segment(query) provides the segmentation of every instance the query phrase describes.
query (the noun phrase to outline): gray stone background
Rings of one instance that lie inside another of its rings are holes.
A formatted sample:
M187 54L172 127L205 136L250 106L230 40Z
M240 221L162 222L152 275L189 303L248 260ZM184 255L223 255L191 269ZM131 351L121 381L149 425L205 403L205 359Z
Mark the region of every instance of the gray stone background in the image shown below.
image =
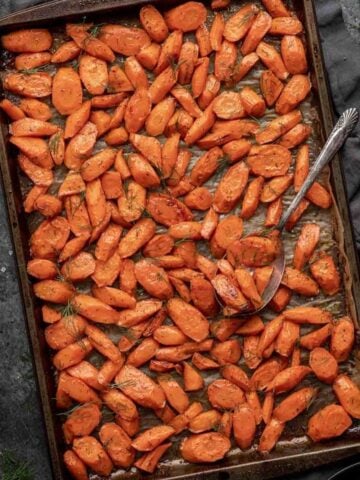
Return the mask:
M32 363L16 274L16 268L12 245L9 235L4 203L3 193L1 188L0 197L0 361L0 453L6 450L13 452L21 459L29 462L34 474L34 480L51 480L52 476L50 469L45 437L34 379ZM327 8L329 3L334 3L333 8L338 8L340 3L347 32L342 28L341 35L350 35L354 43L360 45L360 0L340 0L340 2L326 0L315 0L316 9ZM349 459L335 465L327 467L308 473L292 476L293 479L312 480L326 479L341 467L345 466L356 459ZM0 17L31 4L41 3L41 1L21 0L0 0ZM323 44L326 58L331 54L331 46L323 37ZM348 58L343 58L344 63L352 61L350 54ZM332 83L338 79L331 78Z

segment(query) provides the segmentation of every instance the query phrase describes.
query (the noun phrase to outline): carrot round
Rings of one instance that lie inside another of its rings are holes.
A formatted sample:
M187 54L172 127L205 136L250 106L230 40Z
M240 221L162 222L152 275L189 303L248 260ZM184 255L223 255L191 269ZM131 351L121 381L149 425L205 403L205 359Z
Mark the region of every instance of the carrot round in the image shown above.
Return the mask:
M337 437L341 435L353 424L351 419L342 406L333 404L330 404L317 412L311 417L308 423L307 435L315 442L317 442Z
M185 438L181 444L180 448L180 452L184 459L192 463L211 463L222 459L231 448L230 440L222 434L217 432L211 432L207 433L202 433Z
M199 2L189 1L181 5L170 10L165 13L165 20L170 30L179 30L184 32L188 32L196 30L200 25L204 23L206 19L207 13L205 6Z

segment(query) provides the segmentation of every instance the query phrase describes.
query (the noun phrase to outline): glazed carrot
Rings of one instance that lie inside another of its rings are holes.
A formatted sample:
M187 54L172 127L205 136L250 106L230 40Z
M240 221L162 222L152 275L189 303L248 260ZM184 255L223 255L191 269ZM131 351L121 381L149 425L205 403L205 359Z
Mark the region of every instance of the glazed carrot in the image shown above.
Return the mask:
M241 48L241 52L244 56L249 54L255 51L257 46L269 30L272 25L271 17L266 12L260 11L257 15L250 28L242 44Z
M297 18L293 17L277 17L272 20L271 25L269 32L270 35L280 35L278 36L287 35L295 35L299 34L303 31L303 27L301 22Z
M243 200L242 207L240 215L241 217L246 219L251 218L254 214L258 206L260 199L260 197L264 183L264 177L259 176L250 183L245 193Z
M113 467L112 463L108 455L96 438L91 436L82 436L84 437L74 439L73 448L75 452L84 463L92 469L92 470L100 475L109 475Z
M135 452L131 445L131 439L122 428L115 423L104 423L99 432L99 437L107 453L115 466L126 468L133 464L135 457Z
M244 338L243 348L243 352L244 358L246 364L250 369L254 369L258 367L262 360L261 357L257 357L257 347L259 339L258 335L249 335Z
M317 224L313 224L309 223L304 225L302 229L299 237L295 246L294 259L293 261L294 267L300 270L303 268L310 259L319 241L320 235L320 228Z
M283 210L282 199L280 196L278 199L273 202L270 203L267 209L265 221L264 225L265 227L269 227L276 226L280 220L282 213Z
M207 14L205 6L199 2L190 1L185 3L166 12L164 16L167 24L170 30L180 30L184 32L195 31L199 26L205 22L206 16Z
M251 335L256 335L262 332L264 328L264 324L259 316L255 315L250 317L249 318L249 319L244 322L237 330L236 332L240 335L246 336Z
M340 286L340 276L333 259L333 257L322 252L319 256L315 261L311 263L310 268L311 274L322 289L327 295L334 295L339 292Z
M67 443L71 443L75 437L80 437L86 435L90 435L95 428L99 425L101 418L101 414L100 410L98 406L93 404L82 406L70 414L67 418L63 425L63 430L65 438Z
M163 178L169 178L175 166L177 159L179 151L180 133L175 133L168 138L165 142L162 147L162 158L161 169Z
M209 432L190 436L184 439L181 444L180 451L184 459L192 463L206 463L215 462L223 458L230 449L231 445L230 440L222 434L217 432Z
M262 0L262 2L265 7L273 18L282 17L287 17L291 16L289 11L282 0Z
M213 10L227 8L225 7L229 6L231 0L212 0L211 5L211 9Z
M116 383L122 384L121 390L131 399L140 405L147 408L162 408L165 404L165 396L161 387L157 384L148 376L140 370L130 365L125 365L116 377Z
M245 393L246 401L247 405L250 407L253 412L255 419L256 425L260 424L262 420L262 407L260 401L260 399L256 391L252 390Z
M209 57L204 57L199 60L192 76L191 82L192 88L192 94L194 98L198 98L204 90L206 83L208 74L209 64Z
M332 384L337 376L338 374L338 365L336 359L325 349L321 347L316 347L310 352L309 364L317 378L322 382Z
M170 346L176 345L180 345L187 341L187 337L176 327L172 325L161 325L154 331L153 335L155 340L157 340L160 344Z
M219 343L215 344L211 351L211 355L217 362L221 366L231 364L236 364L239 360L241 356L241 348L238 340L232 339Z
M138 54L142 47L149 45L151 42L150 38L146 32L140 28L128 27L116 24L107 24L101 28L98 38L112 49L113 51L122 55L129 56Z
M116 199L123 195L124 193L121 176L120 173L113 171L108 171L103 174L101 178L101 182L104 193L107 200Z
M30 213L35 210L34 209L35 202L38 197L43 194L47 192L47 187L39 186L35 184L29 191L26 196L26 197L23 202L23 206L25 213Z
M159 425L161 426L156 426L142 432L138 437L133 440L131 445L138 451L150 451L159 446L162 442L168 438L174 433L174 429L172 427L165 425Z
M135 89L132 84L122 68L118 65L114 64L116 65L111 66L109 70L108 77L108 89L113 92L131 92Z
M252 376L250 382L250 388L260 391L265 390L279 372L285 368L286 363L285 361L275 358L274 359L270 359L261 364L255 371Z
M228 82L231 85L235 84L244 78L255 65L259 61L259 57L256 52L252 52L242 58L240 62L235 66Z
M53 175L52 171L46 168L43 168L33 163L24 155L20 154L17 158L18 163L20 168L31 180L39 188L48 187L52 184L53 180ZM41 190L39 194L43 191Z
M190 403L187 395L179 384L169 376L162 375L158 377L158 381L165 394L166 398L168 402L177 412L182 413L188 408Z
M6 99L2 99L0 103L0 107L8 116L11 120L16 121L25 118L25 114L22 108L21 108L10 101L11 100Z
M137 468L148 473L153 473L155 470L162 456L172 445L172 443L166 443L159 446L152 451L146 454L137 460L134 464Z
M275 446L282 433L286 423L281 422L274 418L272 418L266 426L260 438L259 446L258 447L258 451L263 452L270 452Z
M288 288L284 286L280 286L273 297L270 303L269 304L270 308L276 312L282 312L290 302L292 295L292 291Z
M243 223L241 219L235 215L229 215L229 216L220 221L211 240L211 242L215 241L217 247L223 252L222 256L233 241L241 238L243 231Z
M169 97L163 100L156 105L148 116L146 120L146 130L149 136L157 136L163 134L167 125L175 111L175 100Z
M197 210L206 211L211 207L212 201L212 196L210 191L205 187L197 187L185 196L184 202L189 208Z
M76 71L70 67L60 67L57 71L53 79L52 94L52 102L58 112L62 115L67 115L72 114L80 108L82 104L82 90L80 78Z
M161 164L161 146L158 140L154 138L141 135L137 134L130 134L129 140L135 148L146 158L147 158L154 167L160 168Z
M216 51L215 57L215 61L214 72L216 78L220 81L224 81L228 80L232 73L236 62L237 56L237 52L235 44L225 40L221 43L221 47Z
M215 408L223 410L233 410L239 405L245 401L244 392L237 386L225 379L219 379L212 382L208 387L207 391L210 404Z
M118 363L113 362L110 360L106 360L101 367L98 372L98 376L97 378L98 382L102 387L106 387L110 384L117 374L122 366L125 360L123 357L122 360Z
M178 82L182 85L189 84L191 81L195 67L198 61L199 49L198 45L192 42L187 41L182 45L178 61L179 69Z
M176 30L169 35L164 42L161 49L159 57L158 62L154 71L156 75L158 75L173 62L176 62L179 58L182 46L183 38L183 34L180 30Z
M219 51L221 47L225 25L225 23L223 15L219 13L216 13L210 30L210 42L212 50Z
M302 145L299 149L297 154L296 161L294 176L294 191L298 192L307 177L309 170L309 145Z
M309 333L305 335L300 338L300 345L304 348L311 350L315 348L319 347L324 344L327 339L331 334L332 330L332 324L328 323L322 327Z
M210 55L213 49L212 49L209 32L205 24L201 24L198 28L195 33L195 37L199 48L200 56L203 57Z
M66 304L74 294L74 288L70 284L63 282L55 280L42 280L34 285L34 292L37 297L43 300L51 302L56 303Z
M308 70L308 66L305 49L302 40L298 37L290 35L285 35L281 41L281 53L285 66L289 73L293 75L300 74L305 74Z
M280 95L284 87L281 81L277 77L271 70L266 70L261 73L260 82L260 88L263 95L265 99L266 103L269 107L273 106Z
M223 377L239 387L243 390L248 391L250 387L249 379L244 371L239 367L235 365L228 364L222 368L221 373Z
M358 419L360 418L360 390L358 386L349 376L345 374L340 374L335 380L333 384L333 389L338 399L345 410L351 417Z
M33 74L13 73L9 74L4 78L3 85L4 89L25 97L34 98L43 98L51 95L52 83L52 77L47 73L43 72L31 73Z
M274 404L274 395L270 392L269 392L265 394L264 401L262 407L262 417L265 424L268 424L271 420Z
M306 194L306 198L319 207L325 209L330 208L332 202L332 198L329 192L324 186L315 181Z
M255 4L248 4L241 8L233 15L226 22L224 30L223 35L225 39L231 42L236 42L240 40L245 36L249 29L253 24L256 16L259 10Z
M251 144L248 140L242 139L234 140L227 143L222 147L224 153L230 162L232 163L242 158L248 154L251 148Z
M60 45L55 52L51 55L51 63L64 63L72 60L78 57L82 49L72 40Z
M246 160L248 165L251 169L252 173L268 178L285 175L288 171L291 160L291 155L289 150L284 147L273 144L265 145L252 147Z
M174 225L192 220L193 216L190 210L180 201L168 195L155 193L149 195L147 203L147 210L154 219L158 223L168 226ZM191 231L192 225L188 225ZM176 230L181 232L182 228ZM185 228L186 230L186 223Z
M350 317L343 317L336 321L333 327L331 336L330 351L339 363L347 360L349 356L354 343L355 338L354 333L354 325Z
M213 101L213 109L216 114L218 118L229 120L243 117L245 115L240 93L235 92L223 92Z
M18 137L12 136L9 140L12 144L16 146L31 162L35 164L39 167L46 169L51 169L53 166L53 161L50 154L49 147L47 143L44 139L40 138L26 137Z
M149 70L153 70L157 64L160 55L161 49L160 45L156 43L152 43L144 46L140 50L136 55L136 57L140 64L145 68Z
M156 104L163 100L169 91L173 88L176 83L178 75L178 71L174 71L170 65L162 71L155 79L152 83L149 88L150 98L151 96L152 103Z
M37 197L34 203L34 210L36 210L44 216L47 217L52 217L61 213L62 207L62 203L57 197L47 194L42 194Z
M190 421L188 429L193 433L200 433L208 431L218 427L221 419L221 414L216 410L209 410L201 413Z
M64 162L66 167L70 169L77 170L79 169L84 159L90 157L96 142L97 134L97 129L95 125L91 122L87 122L81 130L69 142L65 151L65 157Z
M288 187L289 188L293 181L293 174L287 174L287 175L276 177L267 182L263 187L261 195L260 200L265 203L269 203L274 201L287 191Z
M241 310L247 306L247 301L241 292L237 284L234 279L228 277L222 274L219 274L214 277L211 282L217 293L225 304L237 310Z
M277 338L283 326L284 319L282 315L279 315L266 324L264 329L261 334L258 345L257 350L257 354L259 357L263 355L264 350Z
M235 276L242 292L247 299L257 308L261 306L263 302L256 287L255 282L252 276L249 271L243 268L237 268L235 271Z
M332 316L329 312L318 307L300 307L302 306L286 310L284 313L285 318L291 321L298 323L308 323L317 325L320 324L326 324L332 321Z
M250 267L262 267L272 263L278 254L278 250L279 246L277 238L273 238L256 236L249 236L231 243L227 250L228 259L232 265L242 265Z
M311 90L311 83L307 75L302 75L298 74L293 76L290 80L285 86L276 102L275 109L276 113L280 115L284 115L290 112L296 108L307 96Z
M79 62L79 74L82 82L89 93L93 95L103 95L108 85L108 76L107 65L105 61L98 58L87 55L82 55Z
M134 402L127 396L123 394L120 390L116 388L112 388L102 392L101 397L105 405L111 410L125 420L130 421L136 419L138 416L137 408Z
M312 371L308 366L296 366L287 368L278 373L272 381L267 385L266 391L272 391L276 394L282 393L292 389L301 382L303 378L308 375Z
M233 414L233 423L234 435L237 445L243 450L248 449L252 445L255 435L256 428L256 424L254 414L251 408L245 403L245 404L238 406L235 410Z
M196 371L194 367L190 364L186 362L185 361L183 365L184 369L183 371L184 387L185 392L201 390L202 389L204 385L204 381L202 377L199 372Z
M45 332L45 338L47 343L52 349L56 350L60 350L80 339L85 334L86 322L81 316L77 315L71 315L62 317L55 323L46 327Z
M308 423L308 430L307 432L311 439L316 442L340 436L351 426L352 422L351 418L346 412L343 407L339 405L331 404L320 410L311 417Z
M140 21L143 27L151 38L153 40L158 43L162 42L167 38L168 34L168 29L163 17L159 11L155 7L151 5L147 5L142 7L140 11Z
M52 37L49 31L45 29L23 29L8 34L1 37L1 41L4 48L9 51L18 53L27 52L40 52L48 50L52 44Z
M213 208L219 213L228 213L234 206L241 196L243 192L247 182L249 174L249 170L243 161L233 166L228 170L219 183L214 196Z
M25 53L15 56L15 68L18 70L28 70L35 69L42 66L46 65L50 62L51 58L51 54L47 52L40 52L36 53Z
M130 327L138 324L142 322L158 312L161 309L162 305L161 301L152 299L142 300L138 301L134 309L126 309L119 313L118 318L118 325L123 326Z
M206 182L215 172L219 166L219 163L223 153L221 149L217 147L214 147L207 152L203 154L197 162L193 167L191 172L190 179L193 185L199 186Z
M201 313L201 312L194 307L185 303L182 299L173 298L168 301L167 307L169 315L173 321L180 329L183 333L193 340L198 342L203 340L207 337L209 330L209 324L205 317Z
M87 31L91 25L83 24L66 24L66 33L74 40L78 47L79 47L88 54L94 57L107 62L114 62L115 56L111 48L100 40L94 35L92 30Z
M205 276L207 279L211 280L215 277L217 269L217 265L207 258L197 253L196 258L196 268L198 268Z
M285 398L275 409L273 413L274 418L282 422L287 422L292 420L295 418L306 409L307 409L314 398L317 394L317 389L310 387L304 388L297 391Z
M285 226L285 227L287 231L291 231L293 227L294 227L306 210L309 207L310 203L307 199L303 199L293 213L289 218Z
M65 465L67 469L75 480L87 480L88 476L85 464L80 459L72 450L67 450L64 454L63 458Z
M68 368L79 363L91 352L93 348L89 340L85 338L73 343L58 351L55 355L52 360L55 367L59 370L67 369Z
M280 54L277 51L273 46L263 41L261 41L258 46L256 50L257 54L268 69L274 73L278 79L282 80L286 80L290 73L287 71Z
M50 259L55 257L57 252L61 250L65 245L70 233L69 225L64 217L59 216L52 219L46 220L42 223L39 226L33 233L30 239L30 249L32 257L37 258L45 258Z
M256 268L254 271L253 275L257 290L261 296L264 292L271 278L273 271L273 267L271 266L266 266L264 267Z
M275 341L275 350L280 356L290 357L295 346L299 339L300 331L300 326L293 322L288 321L284 321L280 332Z
M71 138L75 136L84 126L88 120L90 115L91 103L90 101L85 101L80 107L80 108L73 113L67 117L66 122L64 135L65 139Z
M264 115L266 107L264 101L261 96L258 95L254 90L249 87L246 87L241 90L240 95L243 106L246 112L249 116L260 117Z
M286 267L282 281L282 285L284 285L297 293L307 296L314 296L319 294L319 288L316 282L310 277L301 271L291 267Z

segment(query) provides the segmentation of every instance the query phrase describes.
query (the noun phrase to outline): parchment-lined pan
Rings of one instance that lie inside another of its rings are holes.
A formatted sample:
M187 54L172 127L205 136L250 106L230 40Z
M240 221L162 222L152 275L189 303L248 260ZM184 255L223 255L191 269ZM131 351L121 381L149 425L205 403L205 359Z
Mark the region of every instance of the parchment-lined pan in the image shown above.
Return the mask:
M264 478L306 468L312 465L325 463L360 450L360 428L356 426L339 440L317 445L310 443L304 434L304 420L321 406L318 400L310 408L307 414L301 416L287 427L276 450L267 457L262 457L253 450L244 454L234 447L226 460L210 467L187 465L179 458L176 447L171 449L166 460L153 478L177 478L203 474L210 478L210 472L226 470L229 475L221 478L238 478L245 473L250 476ZM32 298L25 266L28 255L28 237L40 219L35 216L25 220L21 208L21 196L28 188L27 181L17 172L14 152L2 145L1 165L6 194L27 318L47 430L55 478L67 478L67 474L62 473L60 457L63 447L59 418L55 414L53 402L54 392L54 382L49 353L44 341L39 312L39 304ZM325 306L337 317L348 312L357 321L359 276L339 159L335 159L331 168L331 181L337 205L327 211L310 208L294 230L285 237L286 253L290 256L301 227L305 222L314 221L320 224L322 232L320 248L334 253L344 274L344 291L331 299L320 296L310 304ZM312 160L319 150L324 133L328 133L332 123L332 117L322 63L313 7L309 0L293 2L299 18L306 24L306 39L311 67L314 92L310 99L303 103L302 110L306 123L311 123L314 131L310 142ZM103 12L117 5L118 10L102 16L96 15L95 22L116 21L132 24L137 15L137 8L129 8L145 1L100 2L84 0L79 2L61 1L34 8L27 14L19 13L5 19L0 24L12 28L24 25L38 26L40 22L50 27L49 18L74 17L80 18L89 11ZM258 65L235 89L254 84L263 66ZM255 215L254 221L246 222L246 232L254 231L263 220L263 213ZM319 395L321 401L329 401L331 388L322 386L323 393ZM120 472L111 478L138 478L137 474ZM243 1L237 0L232 3L230 12L238 8ZM294 296L291 305L304 304L304 300ZM286 206L294 192L290 189L285 197ZM4 57L4 70L12 66L8 59ZM57 25L53 31L56 38L61 30ZM359 365L354 365L352 375L359 372ZM265 124L271 117L266 115L260 122ZM194 160L201 153L193 148ZM7 139L3 118L3 140ZM213 189L219 178L215 177L211 185ZM268 37L269 43L276 43L273 37ZM322 181L326 181L329 175L325 173ZM174 2L161 2L167 6ZM269 311L263 317L268 319ZM209 376L208 381L216 377Z

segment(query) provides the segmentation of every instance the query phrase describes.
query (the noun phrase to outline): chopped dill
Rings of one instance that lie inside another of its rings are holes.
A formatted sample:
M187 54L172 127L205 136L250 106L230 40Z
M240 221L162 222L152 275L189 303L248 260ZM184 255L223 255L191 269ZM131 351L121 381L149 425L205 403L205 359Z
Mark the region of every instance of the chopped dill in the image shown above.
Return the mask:
M73 305L70 300L69 300L66 305L61 311L61 315L62 317L66 317L70 316L75 315L78 313L76 309Z

